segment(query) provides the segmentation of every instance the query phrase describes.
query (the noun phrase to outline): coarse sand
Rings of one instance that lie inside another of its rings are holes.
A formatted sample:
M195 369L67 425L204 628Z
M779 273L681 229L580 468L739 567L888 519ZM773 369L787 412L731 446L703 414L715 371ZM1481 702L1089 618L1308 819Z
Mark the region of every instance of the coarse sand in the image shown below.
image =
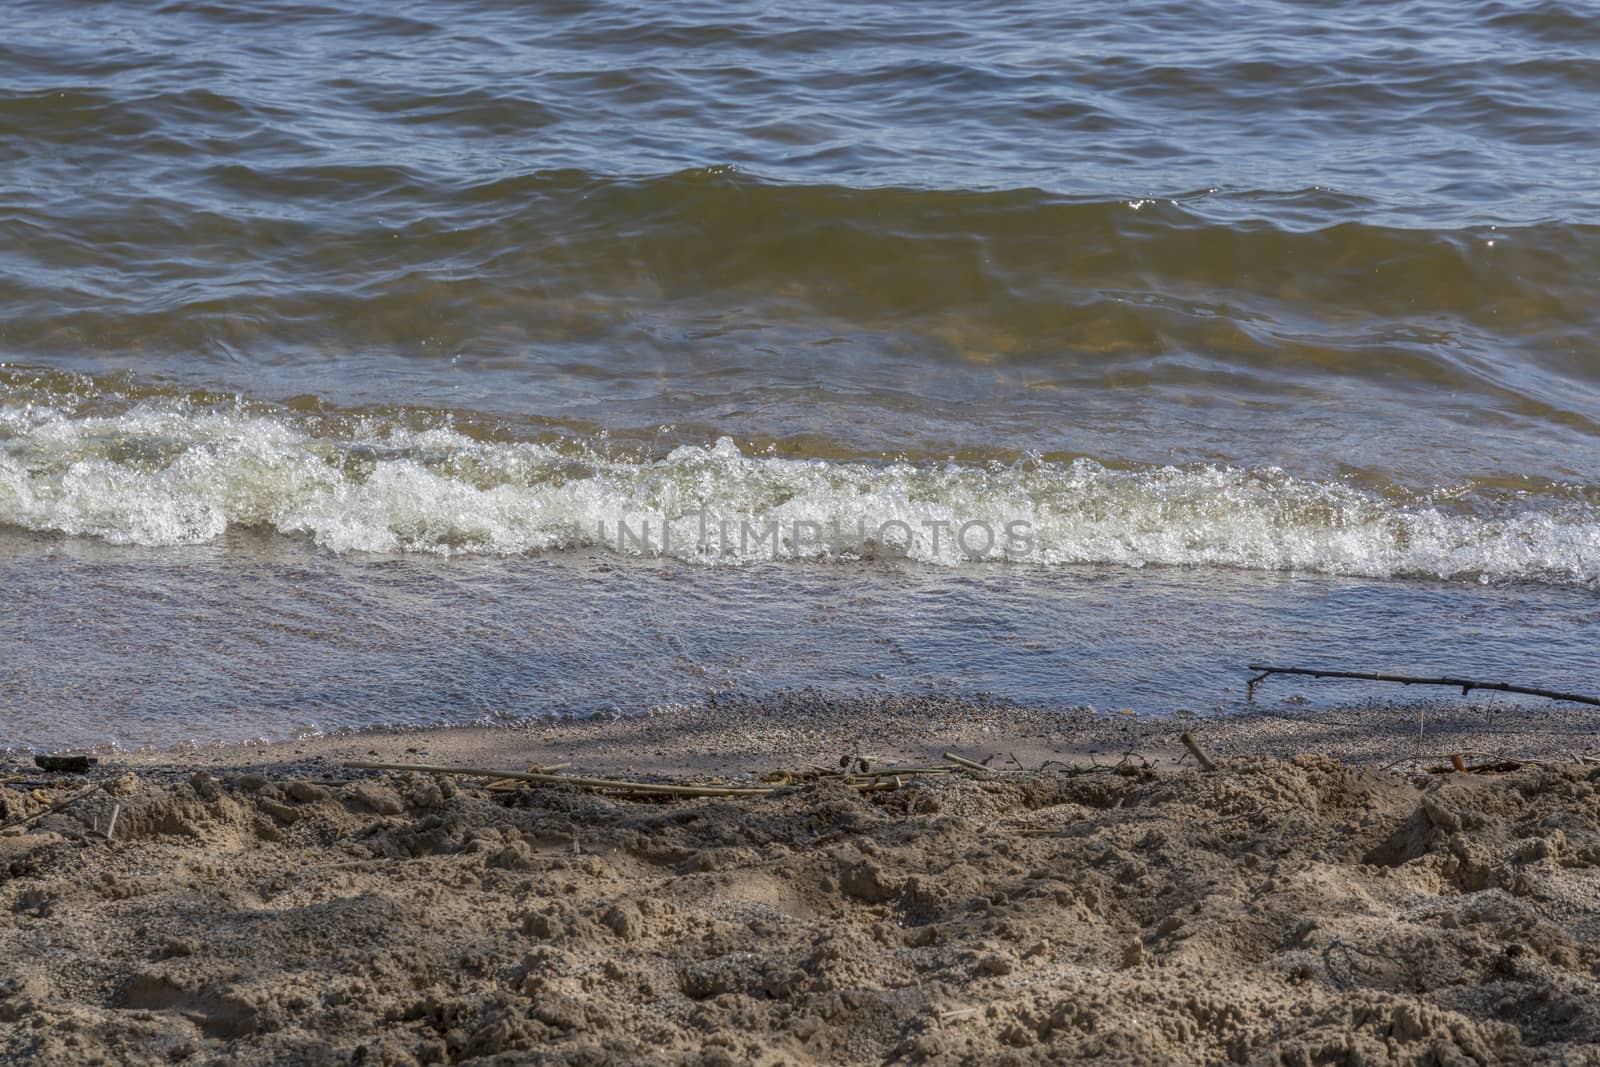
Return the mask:
M665 710L645 718L314 738L286 745L106 756L90 776L47 775L18 762L0 793L0 823L33 818L0 834L0 1058L12 1063L410 1064L414 1063L687 1064L932 1063L1600 1064L1600 781L1594 715L1559 707L1448 702L1346 708L1302 715L1278 703L1253 716L1166 718L1022 708L982 701L797 693ZM777 796L638 799L543 783L490 791L483 777L344 769L350 758L504 769L570 761L572 774L756 784L786 770ZM905 777L897 789L863 793L819 772L882 762L942 763L945 750L988 763L992 771ZM1177 738L1187 730L1220 766L1200 771ZM54 814L45 810L89 783L104 787Z

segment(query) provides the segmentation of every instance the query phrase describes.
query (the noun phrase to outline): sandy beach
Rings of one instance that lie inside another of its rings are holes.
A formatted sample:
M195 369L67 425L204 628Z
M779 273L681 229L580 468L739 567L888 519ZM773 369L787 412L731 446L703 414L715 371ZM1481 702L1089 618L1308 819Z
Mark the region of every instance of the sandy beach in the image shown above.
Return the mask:
M621 0L23 1L4 4L0 97L0 1067L258 1067L1182 1064L1263 1067L1600 1067L1600 10L1597 0L911 4Z
M95 783L99 792L0 835L0 1054L14 1063L1149 1063L1417 1064L1600 1063L1600 777L1593 717L1560 709L1448 702L1183 720L1059 713L995 704L799 695L672 710L647 718L319 738L287 745L108 758L87 777L10 768L2 821L18 821ZM491 790L483 777L345 770L350 759L508 768L570 762L569 774L784 787L774 796L697 798L612 796L548 782ZM948 750L993 768L901 778L899 788L862 793L820 773L846 765L943 764ZM1187 730L1218 765L1201 771L1177 737ZM1487 773L1427 773L1454 753Z

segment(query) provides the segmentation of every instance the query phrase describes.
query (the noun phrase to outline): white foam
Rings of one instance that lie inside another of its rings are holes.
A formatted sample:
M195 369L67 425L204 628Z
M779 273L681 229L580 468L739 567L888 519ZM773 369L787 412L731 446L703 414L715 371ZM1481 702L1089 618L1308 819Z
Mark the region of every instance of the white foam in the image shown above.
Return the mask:
M651 459L607 457L594 448L562 450L535 443L485 443L447 429L416 431L372 421L345 437L318 437L285 418L143 406L118 416L80 417L49 409L0 408L0 523L127 544L175 545L211 542L232 525L305 535L331 551L520 554L584 547L713 563L903 556L931 564L1071 564L1215 566L1367 576L1539 581L1600 587L1600 514L1580 497L1472 507L1390 499L1346 484L1301 480L1285 473L1206 466L1114 470L1091 461L1000 466L841 463L743 454L729 439Z

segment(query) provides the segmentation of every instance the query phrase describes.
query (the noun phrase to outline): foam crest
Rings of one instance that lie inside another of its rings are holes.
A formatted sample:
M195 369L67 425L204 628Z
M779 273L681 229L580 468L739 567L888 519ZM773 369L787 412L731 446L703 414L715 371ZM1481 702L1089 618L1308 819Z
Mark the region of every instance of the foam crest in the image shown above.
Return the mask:
M726 564L902 558L943 566L1085 564L1210 566L1362 576L1535 581L1600 588L1600 514L1589 491L1505 498L1466 494L1380 494L1346 484L1308 481L1281 471L1202 466L1117 469L1089 460L987 466L841 462L746 454L725 438L708 447L683 446L664 456L618 456L594 444L560 448L535 442L483 442L447 428L416 430L371 419L340 436L316 432L286 416L194 411L150 404L117 415L84 417L50 408L0 408L0 524L140 546L209 543L231 527L263 528L309 538L332 552L520 555L578 549Z

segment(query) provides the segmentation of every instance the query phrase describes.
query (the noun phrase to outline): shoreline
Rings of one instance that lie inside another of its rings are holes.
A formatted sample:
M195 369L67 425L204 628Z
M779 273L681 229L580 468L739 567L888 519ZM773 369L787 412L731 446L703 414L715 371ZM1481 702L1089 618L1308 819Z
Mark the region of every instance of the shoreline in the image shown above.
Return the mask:
M0 789L0 822L32 816L0 838L0 1057L15 1063L349 1064L989 1064L1139 1062L1586 1063L1600 1044L1600 758L1591 714L1451 701L1183 720L1059 713L977 701L842 698L812 693L708 705L648 717L361 735L105 761L88 776L28 774ZM553 782L490 790L481 776L343 770L348 759L506 768L570 761L568 774L746 784L780 769L793 774L774 795L695 798L604 794ZM806 772L855 761L928 764L950 750L994 769L912 777L878 793ZM1417 716L1423 716L1422 768L1453 752L1475 767L1509 754L1539 761L1464 773L1417 773ZM1187 731L1219 764L1201 772L1178 740ZM106 787L57 812L46 806L92 781Z
M1034 769L1046 764L1091 765L1135 755L1164 770L1193 763L1178 738L1186 732L1221 757L1253 756L1285 758L1314 752L1359 767L1462 754L1505 759L1560 760L1600 755L1600 711L1569 705L1444 698L1370 702L1299 712L1292 697L1239 712L1162 716L1042 708L1004 701L942 696L842 695L819 691L795 691L663 707L645 715L530 719L507 723L367 730L286 741L211 745L192 749L101 753L103 764L145 771L167 768L326 767L352 759L518 768L521 764L571 762L576 772L738 776L833 764L842 756L935 761L952 748L984 762Z

